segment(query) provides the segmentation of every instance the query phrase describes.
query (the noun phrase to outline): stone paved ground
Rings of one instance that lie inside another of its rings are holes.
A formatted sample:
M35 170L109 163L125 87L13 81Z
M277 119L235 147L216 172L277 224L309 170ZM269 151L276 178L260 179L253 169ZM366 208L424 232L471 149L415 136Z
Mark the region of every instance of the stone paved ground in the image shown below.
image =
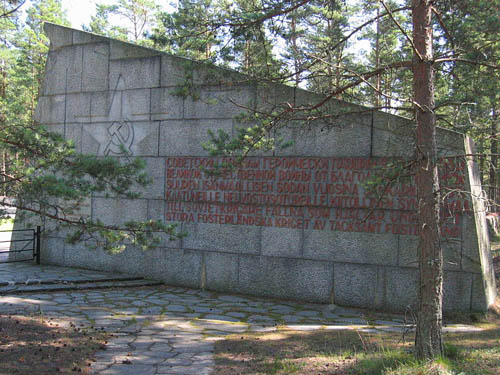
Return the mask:
M401 331L408 329L402 316L377 314L372 314L368 322L361 311L324 305L306 304L220 294L188 289L162 286L158 287L126 288L94 290L72 290L57 292L44 292L43 285L37 293L0 296L0 314L43 314L44 318L58 320L62 325L104 329L115 334L106 349L98 353L92 367L95 374L103 375L120 374L187 374L210 374L214 366L213 354L213 342L222 338L226 335L251 331L267 331L279 329L310 330L327 330L350 329L377 331L392 330ZM451 326L447 330L470 330L476 328L464 326ZM69 273L78 271L68 269Z

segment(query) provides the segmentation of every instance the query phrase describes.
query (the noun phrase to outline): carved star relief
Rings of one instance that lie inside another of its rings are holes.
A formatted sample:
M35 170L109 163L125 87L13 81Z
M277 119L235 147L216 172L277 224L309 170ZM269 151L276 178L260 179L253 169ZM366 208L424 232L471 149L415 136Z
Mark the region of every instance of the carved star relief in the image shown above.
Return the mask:
M93 116L87 117L93 124L84 126L85 135L93 140L95 144L98 144L96 154L110 156L121 156L133 154L133 146L139 143L148 135L147 132L139 132L135 131L133 121L140 120L144 121L144 114L136 114L132 113L132 105L130 97L126 95L124 80L120 74L115 88L107 116Z

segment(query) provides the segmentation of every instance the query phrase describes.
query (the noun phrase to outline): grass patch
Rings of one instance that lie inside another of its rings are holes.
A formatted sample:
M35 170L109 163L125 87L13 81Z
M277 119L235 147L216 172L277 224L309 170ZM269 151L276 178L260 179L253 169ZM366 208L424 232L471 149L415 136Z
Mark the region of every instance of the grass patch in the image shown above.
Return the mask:
M51 375L61 373L67 374L76 373L91 374L90 367L94 353L103 348L108 335L104 333L81 329L75 326L71 328L61 328L57 322L39 317L13 316L0 315L0 374L40 374Z
M410 341L403 342L400 333L364 333L353 331L323 331L303 332L284 330L268 333L255 333L229 336L226 340L216 342L216 368L214 372L219 375L282 375L287 374L310 375L500 375L500 329L498 324L491 324L481 332L445 334L445 357L432 362L418 361L412 354L413 337L406 337Z

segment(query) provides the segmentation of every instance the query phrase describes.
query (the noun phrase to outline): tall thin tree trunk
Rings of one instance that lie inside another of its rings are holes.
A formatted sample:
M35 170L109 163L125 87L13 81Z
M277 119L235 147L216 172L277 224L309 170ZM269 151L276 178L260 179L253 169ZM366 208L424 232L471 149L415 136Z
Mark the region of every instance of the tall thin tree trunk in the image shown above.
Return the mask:
M417 165L416 178L419 224L419 243L418 247L419 257L419 302L415 343L417 358L434 358L443 354L442 331L442 308L443 258L440 243L439 214L439 184L437 166L436 137L434 106L434 75L432 42L433 38L431 21L432 15L432 0L412 0L413 8L413 40L416 50L413 61L414 95L417 127L416 132L416 149Z
M376 29L376 41L375 54L376 54L375 58L376 60L375 65L375 69L379 69L380 65L380 25L381 21L379 17L380 15L380 5L381 4L377 3L377 10L376 14L377 18ZM381 74L376 74L376 81L375 104L375 108L379 108L381 104Z
M492 204L493 211L498 212L497 204L498 204L496 180L497 156L498 149L497 142L497 117L498 115L495 105L492 109L492 118L490 132L490 151L491 157L489 169L489 199L491 200Z

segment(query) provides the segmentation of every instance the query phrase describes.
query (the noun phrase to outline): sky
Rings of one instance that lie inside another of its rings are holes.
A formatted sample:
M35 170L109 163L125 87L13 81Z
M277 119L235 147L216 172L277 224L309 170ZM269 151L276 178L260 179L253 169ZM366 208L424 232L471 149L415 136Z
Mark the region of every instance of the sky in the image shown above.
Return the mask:
M95 14L95 0L62 0L62 6L66 9L68 17L73 27L74 28L81 29L81 24L89 24L91 16ZM104 3L104 0L99 2Z

